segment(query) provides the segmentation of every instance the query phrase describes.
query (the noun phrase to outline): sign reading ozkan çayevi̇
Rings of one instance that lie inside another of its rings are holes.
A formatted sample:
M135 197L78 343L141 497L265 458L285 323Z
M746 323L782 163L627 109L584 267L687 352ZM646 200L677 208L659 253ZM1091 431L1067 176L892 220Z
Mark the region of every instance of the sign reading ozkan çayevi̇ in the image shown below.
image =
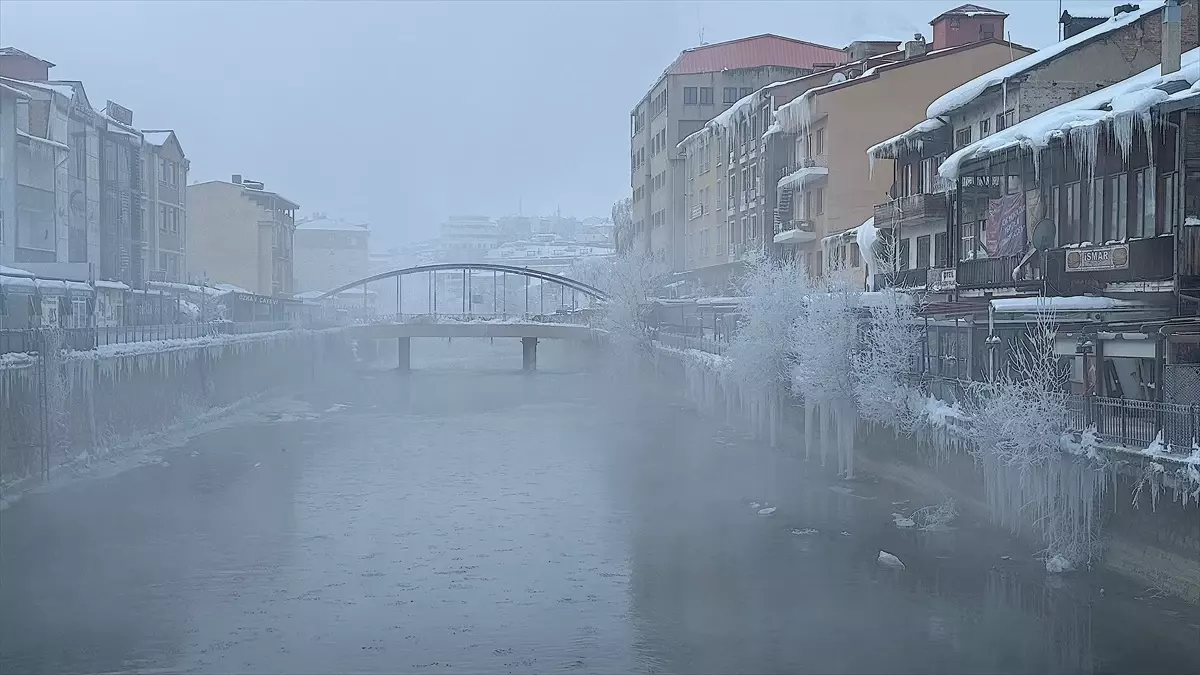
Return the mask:
M1106 270L1128 269L1129 257L1128 245L1121 245L1074 249L1067 250L1065 262L1065 268L1067 272L1080 272Z

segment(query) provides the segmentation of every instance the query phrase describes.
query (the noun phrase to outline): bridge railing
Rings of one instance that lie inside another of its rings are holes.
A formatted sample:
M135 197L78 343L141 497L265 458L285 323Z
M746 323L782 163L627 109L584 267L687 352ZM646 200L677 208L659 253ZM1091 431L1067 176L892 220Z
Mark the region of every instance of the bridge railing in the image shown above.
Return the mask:
M589 325L594 314L586 310L549 313L497 313L450 314L444 313L417 313L385 314L377 315L368 320L368 323L379 324L402 323L463 323L486 322L529 323L546 323L580 325Z

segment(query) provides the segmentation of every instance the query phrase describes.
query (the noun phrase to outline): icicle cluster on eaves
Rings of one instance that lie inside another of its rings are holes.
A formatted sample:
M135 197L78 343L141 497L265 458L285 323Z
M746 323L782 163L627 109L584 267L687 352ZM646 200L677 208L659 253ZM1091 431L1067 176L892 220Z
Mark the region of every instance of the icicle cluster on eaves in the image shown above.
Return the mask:
M1200 48L1185 53L1182 57L1180 70L1165 76L1161 74L1161 65L1156 65L1144 72L1093 93L1048 110L964 147L948 157L939 168L940 175L948 180L957 180L962 163L1013 148L1025 148L1033 153L1035 172L1040 170L1039 162L1040 154L1054 139L1067 140L1081 167L1094 167L1101 129L1109 128L1124 157L1128 157L1137 126L1149 139L1152 110L1157 105L1200 95Z

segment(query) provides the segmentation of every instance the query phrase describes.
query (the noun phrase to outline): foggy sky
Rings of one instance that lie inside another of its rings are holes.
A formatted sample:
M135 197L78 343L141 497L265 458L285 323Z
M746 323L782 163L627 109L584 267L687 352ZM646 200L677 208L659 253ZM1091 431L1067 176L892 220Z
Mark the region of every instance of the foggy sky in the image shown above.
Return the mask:
M441 218L452 213L481 213L495 217L517 212L519 202L525 214L607 215L612 201L628 195L629 111L681 49L707 43L767 32L843 47L858 36L881 35L904 41L920 30L929 36L928 20L961 1L659 2L214 2L85 2L0 0L0 42L56 63L51 77L82 80L94 108L111 99L133 110L138 128L174 128L191 163L191 181L224 180L238 172L301 204L301 213L319 211L372 224L373 249L433 235ZM1038 49L1056 40L1058 1L981 0L980 4L1010 13L1006 27L1014 41ZM1076 14L1110 14L1115 1L1067 0L1061 4Z

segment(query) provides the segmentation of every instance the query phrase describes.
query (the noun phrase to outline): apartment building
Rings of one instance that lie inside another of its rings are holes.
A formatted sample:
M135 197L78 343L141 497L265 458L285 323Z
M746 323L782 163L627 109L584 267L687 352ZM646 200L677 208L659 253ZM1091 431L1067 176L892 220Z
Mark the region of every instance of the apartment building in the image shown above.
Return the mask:
M689 212L684 193L684 157L678 152L679 143L737 101L768 84L811 74L819 66L833 66L847 58L842 50L808 42L767 34L692 48L682 52L631 111L631 167L632 215L628 233L617 233L618 241L628 241L631 250L654 256L659 273L683 271L686 267L685 226Z
M277 193L266 190L262 182L244 179L236 173L229 182L211 181L186 186L186 245L189 278L195 282L229 283L265 296L290 296L294 291L293 250L297 204Z
M497 247L502 237L500 227L488 217L479 215L458 215L450 217L439 225L438 255L440 262L478 262L485 258L488 251Z
M371 267L369 256L369 226L329 217L326 213L316 213L310 218L301 219L296 225L295 238L295 266L296 286L299 291L326 291L367 276Z
M146 261L149 279L157 281L183 281L188 278L186 248L187 229L186 188L190 164L173 130L143 130L142 163L144 170L144 219L146 234Z
M14 261L14 248L12 244L15 236L16 182L16 110L18 101L28 101L28 95L20 89L0 83L0 265L11 265Z
M790 147L779 141L782 135L764 135L771 125L776 104L789 101L811 88L828 84L832 79L846 75L839 67L826 67L822 72L769 85L742 98L680 144L686 171L684 191L687 218L685 229L690 252L684 277L679 279L690 290L722 294L730 290L741 266L748 257L769 251L777 202L775 181L767 178L791 174ZM882 41L856 41L844 50L846 58L861 67L861 60L895 54L899 43Z
M909 130L872 147L868 152L877 165L876 175L887 175L896 188L874 208L875 225L896 237L902 251L910 252L898 261L909 268L899 276L899 283L960 296L1019 294L1023 286L1038 286L1037 280L1014 278L1014 268L1026 252L1029 232L1002 242L1000 221L1004 212L1013 212L1027 230L1040 221L1046 208L1031 184L1037 173L1015 160L1007 166L981 161L956 168L959 184L947 184L936 176L946 156L981 142L1024 121L1146 71L1162 62L1164 44L1177 53L1197 47L1196 0L1174 4L1178 43L1163 40L1164 2L1118 6L1112 17L1033 54L1015 60L955 88L932 102L924 119ZM1065 188L1064 198L1080 205L1071 210L1072 223L1087 219L1088 203L1094 212L1107 203L1104 189L1087 181ZM1064 245L1076 237L1063 235L1069 228L1054 231ZM884 160L893 160L894 171L887 170ZM1039 273L1027 267L1021 274L1035 275ZM1030 202L1016 204L1019 194ZM949 189L951 201L942 194Z
M874 140L908 129L924 118L929 103L966 82L1033 51L994 37L1003 34L1004 15L971 4L936 17L932 22L934 42L928 43L918 34L900 50L851 62L828 76L828 84L811 88L775 109L775 121L767 134L778 135L787 163L776 180L778 224L772 241L784 247L784 254L803 259L810 270L819 271L833 265L857 266L861 253L846 234L874 216L874 205L890 193L892 177L888 171L872 170L867 153Z
M81 82L49 79L54 64L12 47L0 48L0 84L20 92L13 109L15 129L15 186L12 224L4 230L12 233L1 247L0 257L36 270L38 266L81 279L92 278L123 282L135 288L143 285L145 277L141 161L141 133L133 127L133 112L109 100L101 111L93 110Z

